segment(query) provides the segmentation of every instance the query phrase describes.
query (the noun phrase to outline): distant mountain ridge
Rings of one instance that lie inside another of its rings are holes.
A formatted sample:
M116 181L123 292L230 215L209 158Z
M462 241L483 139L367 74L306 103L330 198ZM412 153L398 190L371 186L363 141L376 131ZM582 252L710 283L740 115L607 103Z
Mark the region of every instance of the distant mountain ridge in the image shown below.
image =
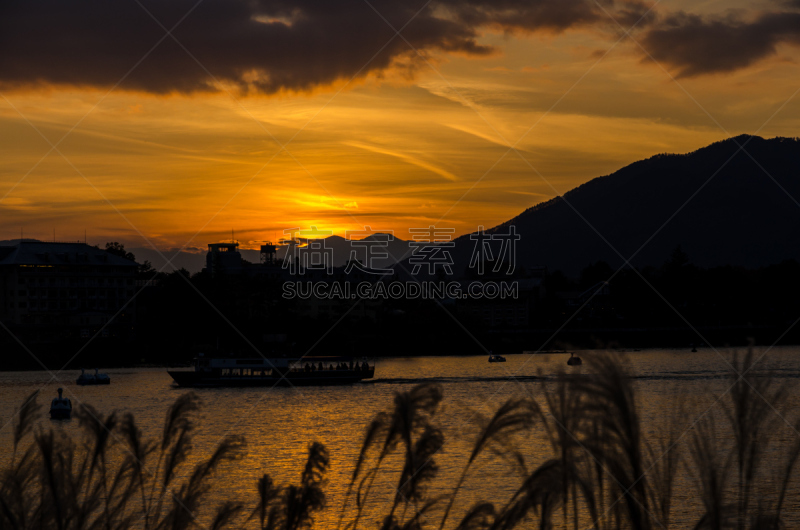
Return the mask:
M715 143L688 154L660 154L631 164L609 175L593 179L553 199L536 205L490 231L505 232L511 224L521 236L517 249L517 264L523 266L542 265L574 274L591 263L602 260L618 268L629 258L634 266L661 265L679 244L695 264L706 267L721 265L757 267L800 257L800 138L779 138L768 139L744 135ZM468 263L473 244L468 235L458 239L454 257L459 266Z
M635 267L658 266L668 259L673 249L680 245L694 264L704 267L731 265L755 268L791 259L800 260L800 138L766 138L743 135L714 143L687 154L659 154L626 166L611 174L595 178L557 197L535 205L508 221L487 231L504 232L513 224L521 239L517 244L516 267L542 266L574 275L589 264L602 260L617 268L628 258ZM467 234L456 239L452 253L457 274L465 272L475 244ZM176 267L198 273L205 265L206 253L181 251L173 262ZM334 250L334 266L343 266L350 256L351 244L340 236L330 236L325 243ZM393 257L406 259L403 265L408 271L408 241L396 238L388 248L390 257L373 265L386 268L395 262ZM163 265L162 257L152 248L129 248L140 264L148 259L157 269ZM259 261L259 251L242 249L242 258L255 263ZM161 252L170 259L176 249ZM284 246L277 257L283 257Z
M343 267L351 257L351 251L355 251L357 259L365 263L366 257L364 247L357 244L351 245L351 241L337 235L325 238L325 247L332 250L334 267ZM408 241L395 237L385 248L373 250L376 254L382 252L389 255L384 259L377 258L373 260L372 266L376 268L389 268L399 259L407 257L409 250ZM184 268L193 273L198 272L206 266L206 252L195 252L181 251L172 262L176 268ZM150 261L156 269L163 266L164 260L156 251L151 248L136 247L128 250L134 253L139 263ZM249 249L239 249L242 258L252 263L260 263L260 250ZM280 259L284 258L288 250L288 246L278 246L276 257ZM163 256L170 260L176 253L177 249L162 251ZM383 235L373 234L364 238L365 241L380 240ZM173 271L173 266L168 266L163 271L168 272ZM304 247L298 250L301 255L307 251Z

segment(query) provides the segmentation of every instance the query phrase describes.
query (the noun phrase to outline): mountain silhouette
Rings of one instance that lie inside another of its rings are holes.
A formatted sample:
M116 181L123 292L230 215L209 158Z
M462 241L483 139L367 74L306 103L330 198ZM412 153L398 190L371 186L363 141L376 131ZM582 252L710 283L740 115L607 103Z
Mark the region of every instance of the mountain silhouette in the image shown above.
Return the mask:
M515 260L518 269L540 265L574 276L587 266L601 260L616 268L628 261L635 267L662 265L679 244L694 264L703 267L730 265L754 268L800 257L800 138L766 138L742 135L715 143L687 154L660 154L631 164L609 175L596 178L555 198L536 205L487 232L507 232L511 224L522 238L517 244ZM456 275L466 272L475 242L465 235L456 239L452 253ZM389 258L374 262L375 267L388 267L398 259L405 260L400 269L410 270L408 241L397 238L388 245ZM205 248L179 252L175 265L197 273L205 264ZM334 250L334 266L344 266L353 247L341 236L330 236L325 245ZM149 260L158 269L164 260L151 248L132 248L139 262ZM258 250L241 249L242 258L255 263L259 261ZM279 247L278 257L284 257L286 250ZM175 250L163 253L171 257Z
M679 244L696 266L709 267L723 265L758 267L800 257L800 138L766 138L744 135L715 143L688 154L660 154L629 165L609 175L596 178L558 197L536 205L488 232L507 232L511 224L522 237L517 244L516 263L518 267L543 266L573 275L591 263L602 260L617 268L629 260L633 266L662 265ZM468 235L457 239L453 255L458 271L466 269L474 244Z
M335 235L324 238L324 245L326 249L331 249L333 253L333 267L342 267L346 265L351 256L351 252L355 251L356 258L363 263L367 262L365 248L356 242L360 240L370 241L387 241L386 247L372 250L377 254L386 254L385 258L376 258L369 260L374 268L389 268L400 259L406 258L410 254L409 241L395 237L388 241L385 234L375 234L362 238L354 238L355 244L341 236ZM130 249L135 255L139 264L149 260L156 269L163 268L164 272L171 272L176 268L184 268L193 273L199 272L206 264L206 249L199 247L194 247L190 250L179 251L175 249L164 250L160 253L152 248L142 247L135 247ZM259 263L261 258L259 249L247 249L239 248L242 258L252 263ZM276 258L281 259L286 257L288 246L282 245L277 247ZM300 256L308 251L306 247L300 247L299 252ZM166 266L164 257L172 260L172 265Z

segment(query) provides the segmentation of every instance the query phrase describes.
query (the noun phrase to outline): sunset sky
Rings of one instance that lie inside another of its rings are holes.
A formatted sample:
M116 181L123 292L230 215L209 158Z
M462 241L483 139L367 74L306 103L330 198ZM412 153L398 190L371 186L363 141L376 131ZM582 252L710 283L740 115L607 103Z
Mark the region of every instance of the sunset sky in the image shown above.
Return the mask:
M198 248L235 234L245 247L255 247L293 227L316 226L339 234L368 225L406 239L409 228L434 224L465 233L509 219L526 208L644 157L665 152L687 152L733 135L798 136L800 113L800 9L800 1L664 1L418 0L199 0L43 1L6 0L0 6L0 239L27 237L64 240L117 241L129 247Z

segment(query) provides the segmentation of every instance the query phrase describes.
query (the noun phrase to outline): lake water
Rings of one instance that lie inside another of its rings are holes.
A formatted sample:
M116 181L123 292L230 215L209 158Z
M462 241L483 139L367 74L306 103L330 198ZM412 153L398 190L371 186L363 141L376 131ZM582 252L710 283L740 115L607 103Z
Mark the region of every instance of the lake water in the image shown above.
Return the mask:
M445 448L435 457L440 470L430 494L446 492L458 477L475 438L477 415L490 416L498 406L511 397L533 397L542 403L543 387L537 376L548 378L567 367L565 354L508 355L506 363L489 364L485 357L435 357L378 359L375 380L347 387L196 389L203 402L191 462L207 455L226 434L242 434L247 440L247 456L226 469L213 495L254 501L256 480L266 471L280 483L298 482L310 441L322 441L330 451L331 465L327 486L328 508L318 517L320 529L336 519L366 425L376 412L390 409L394 394L422 381L440 382L445 397L435 419L445 433ZM168 406L186 390L174 388L165 368L107 370L113 382L109 386L81 387L74 384L79 371L63 372L55 382L46 372L0 372L0 463L7 462L12 439L10 422L14 409L33 391L41 388L40 403L47 404L61 385L74 404L89 403L105 414L115 411L132 411L145 435L158 437ZM680 350L650 350L626 353L635 382L645 435L656 438L680 400L686 403L686 412L679 418L681 429L690 429L701 413L720 415L719 398L729 387L731 351L703 349L696 353ZM454 515L462 514L474 500L502 502L520 483L506 462L486 454L477 461L458 499ZM775 347L765 356L763 366L788 381L800 378L800 347ZM694 482L687 478L691 466L683 467L673 510L676 522L696 522L699 508ZM551 457L541 429L518 441L518 446L533 467ZM391 502L398 475L388 473L377 478L372 499L377 514L383 502ZM790 497L787 518L794 528L800 523L798 495ZM791 442L798 434L782 421L773 435L784 442ZM78 433L77 422L52 422L44 418L42 426ZM796 388L789 396L791 412L799 411L800 398ZM677 450L685 449L689 436L684 436ZM391 462L387 465L393 472L400 469ZM601 352L578 352L583 357Z

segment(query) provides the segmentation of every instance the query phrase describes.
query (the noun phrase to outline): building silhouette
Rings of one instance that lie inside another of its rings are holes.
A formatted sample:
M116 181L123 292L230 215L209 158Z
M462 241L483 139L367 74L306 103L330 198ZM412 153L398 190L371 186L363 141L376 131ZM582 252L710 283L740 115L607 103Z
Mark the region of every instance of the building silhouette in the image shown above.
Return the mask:
M235 240L230 242L216 243L208 243L208 252L206 258L206 272L213 277L223 274L240 274L242 271L242 256L238 249L239 245Z
M109 335L125 334L132 329L133 308L125 305L134 294L137 264L133 261L83 243L21 241L14 245L0 246L0 321L17 329L35 331L37 338L48 339L75 336L90 337L117 315L102 334Z

